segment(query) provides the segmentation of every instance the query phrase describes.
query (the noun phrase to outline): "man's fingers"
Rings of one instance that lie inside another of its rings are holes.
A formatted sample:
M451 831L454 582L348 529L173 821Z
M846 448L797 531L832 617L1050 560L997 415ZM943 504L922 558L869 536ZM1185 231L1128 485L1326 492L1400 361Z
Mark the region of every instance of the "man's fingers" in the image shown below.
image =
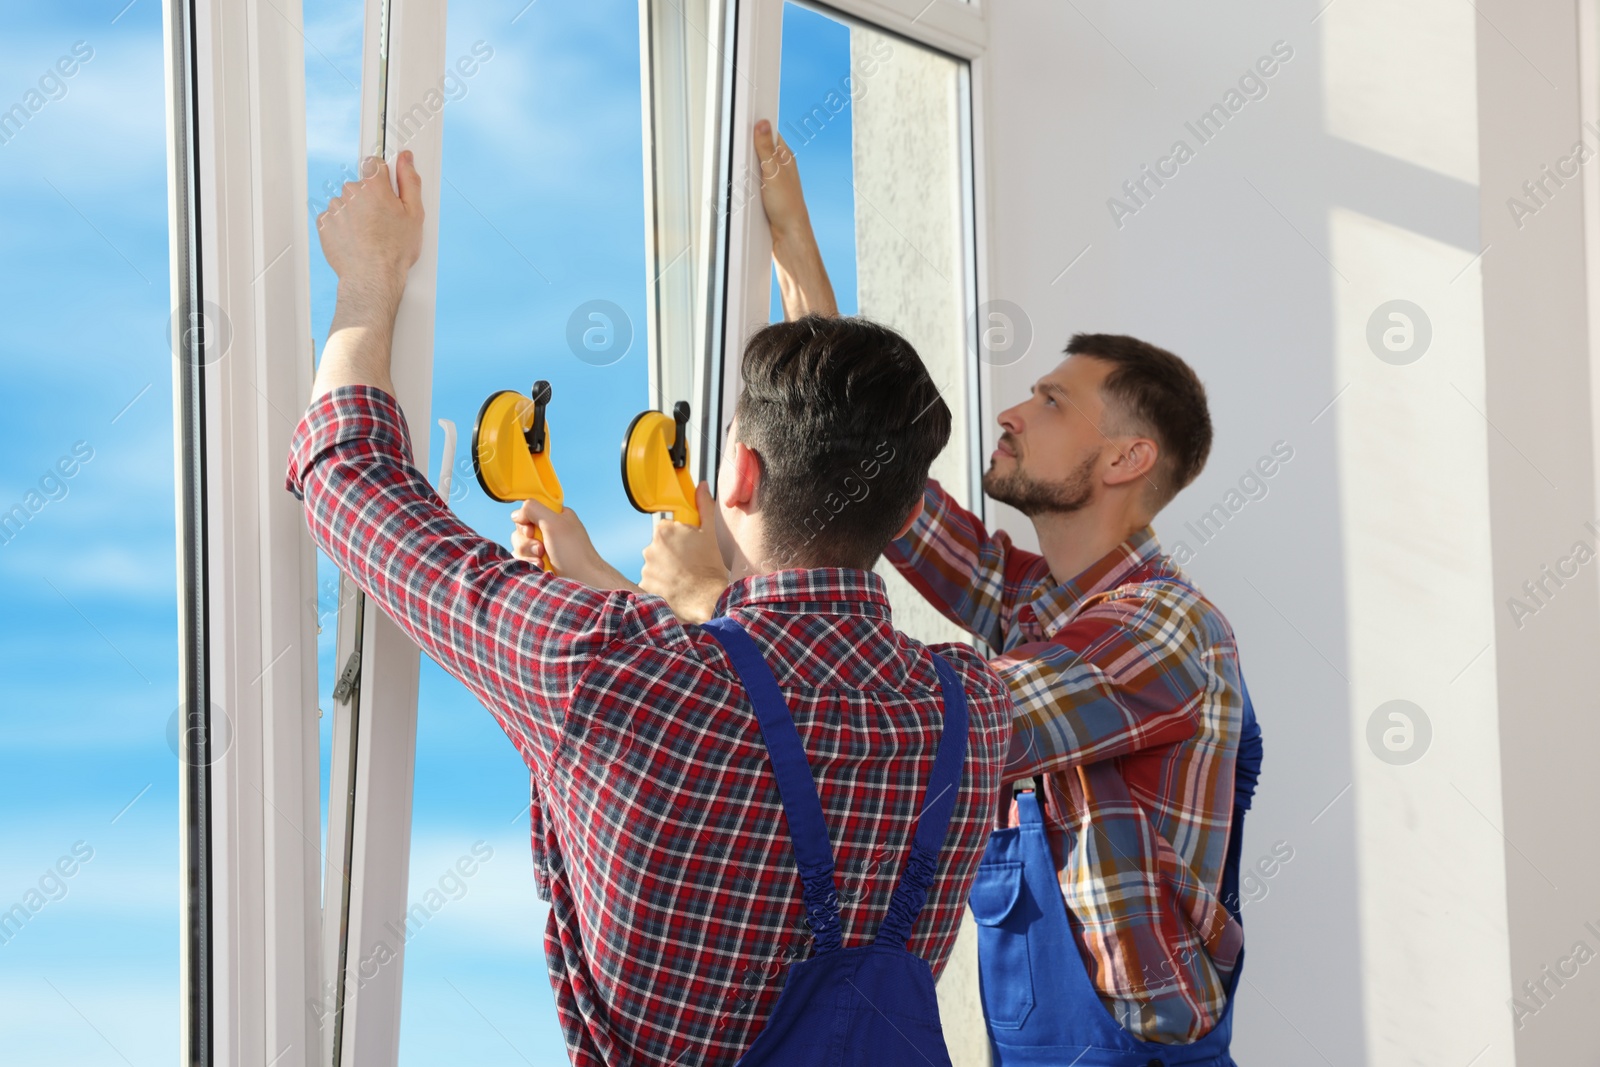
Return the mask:
M652 542L670 546L678 543L681 539L693 536L698 528L668 520L658 524L655 530Z
M526 524L519 523L515 526L512 536L512 550L515 557L537 561L542 557L544 548L536 527Z
M414 163L414 154L409 150L401 152L397 160L397 169L400 198L408 208L421 208L422 181Z
M388 165L380 156L369 156L362 162L361 171L364 181L372 183L375 187L380 181L384 189L392 191Z
M710 529L715 502L707 482L703 480L698 483L696 494L696 505L699 516L701 529Z
M756 124L754 140L761 178L764 184L778 177L782 169L794 160L793 154L780 134L776 134L767 120L762 120Z
M773 132L769 120L762 119L756 123L754 133L754 141L758 159L764 170L768 161L773 157L775 149Z
M524 501L518 509L511 514L514 522L532 525L552 520L559 514L536 500L530 499Z
M755 144L760 174L763 184L776 178L785 162L786 149L783 145L780 136L776 140L770 123L766 120L761 120L755 127Z

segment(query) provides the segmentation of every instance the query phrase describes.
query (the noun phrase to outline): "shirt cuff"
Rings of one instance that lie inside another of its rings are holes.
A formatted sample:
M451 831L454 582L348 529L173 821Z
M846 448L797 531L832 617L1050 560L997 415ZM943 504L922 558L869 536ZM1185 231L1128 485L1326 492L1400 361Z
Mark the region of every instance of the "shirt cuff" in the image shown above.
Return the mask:
M405 419L396 399L384 390L368 385L348 385L334 388L314 401L301 420L291 440L288 470L284 487L298 500L304 500L305 479L317 459L329 449L348 441L363 440L395 453L406 465L413 465L411 444Z

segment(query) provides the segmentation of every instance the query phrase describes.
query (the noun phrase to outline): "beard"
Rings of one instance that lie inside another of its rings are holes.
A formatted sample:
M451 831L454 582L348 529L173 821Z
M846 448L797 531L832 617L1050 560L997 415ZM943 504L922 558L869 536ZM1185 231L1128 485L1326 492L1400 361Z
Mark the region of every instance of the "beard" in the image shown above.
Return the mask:
M1059 482L1044 482L1027 475L1017 464L1009 474L998 474L994 461L982 479L983 490L991 498L1013 507L1030 518L1043 514L1063 514L1080 510L1092 501L1094 493L1093 472L1101 451L1096 449L1087 455L1065 479Z

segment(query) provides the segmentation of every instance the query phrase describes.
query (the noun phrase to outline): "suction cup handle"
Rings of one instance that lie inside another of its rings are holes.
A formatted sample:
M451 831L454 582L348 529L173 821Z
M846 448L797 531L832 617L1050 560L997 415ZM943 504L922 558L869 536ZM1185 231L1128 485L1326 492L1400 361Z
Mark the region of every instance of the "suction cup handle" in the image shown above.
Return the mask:
M675 405L673 411L675 426L674 440L669 449L669 457L675 469L685 468L687 461L687 425L690 415L690 405L685 401L678 401Z
M531 389L531 398L534 404L534 416L532 426L524 435L531 453L540 454L544 452L546 441L545 418L545 409L554 392L549 382L545 380L537 380Z

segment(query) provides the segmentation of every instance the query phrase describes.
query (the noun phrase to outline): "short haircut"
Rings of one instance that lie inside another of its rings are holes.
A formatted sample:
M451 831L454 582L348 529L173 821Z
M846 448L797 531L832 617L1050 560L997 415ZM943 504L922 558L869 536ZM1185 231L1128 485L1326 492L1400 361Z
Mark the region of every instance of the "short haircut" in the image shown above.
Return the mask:
M1072 337L1064 352L1069 355L1081 355L1114 365L1100 388L1108 408L1124 429L1153 438L1158 446L1158 460L1152 471L1154 487L1150 504L1157 512L1202 472L1211 448L1213 432L1204 386L1191 367L1176 354L1130 336L1080 333Z
M924 493L930 465L950 439L953 418L915 349L894 330L860 318L809 316L764 327L748 340L742 362L744 389L735 408L737 439L757 453L762 460L761 508L770 564L777 568L834 566L871 569Z

